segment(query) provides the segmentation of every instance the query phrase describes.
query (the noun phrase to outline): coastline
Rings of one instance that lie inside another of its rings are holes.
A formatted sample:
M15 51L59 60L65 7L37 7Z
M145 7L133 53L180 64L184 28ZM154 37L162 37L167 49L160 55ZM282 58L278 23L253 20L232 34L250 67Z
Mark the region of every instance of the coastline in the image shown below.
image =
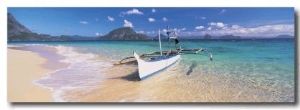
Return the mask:
M48 73L52 71L53 70L43 68L42 65L46 63L47 59L43 58L36 53L28 51L19 50L7 48L7 76L8 80L7 85L7 101L10 102L52 102L54 101L51 96L52 93L50 89L44 88L34 84L33 81L39 78L45 77L46 73Z
M210 68L209 66L217 66L210 63L205 66L190 67L193 62L188 59L177 64L169 68L169 69L146 80L140 81L136 80L138 76L136 64L121 65L117 66L112 66L114 61L113 57L108 56L104 53L103 55L91 50L83 50L86 49L95 49L88 46L81 50L74 46L64 46L66 45L50 46L45 45L39 46L29 46L17 47L9 45L9 49L24 52L28 52L44 59L42 63L37 64L34 68L38 67L54 71L44 72L49 74L35 78L32 83L41 87L42 88L50 88L52 93L45 96L52 96L54 102L294 102L291 88L294 85L287 85L288 83L284 80L280 80L282 85L278 85L274 79L267 76L261 76L259 77L251 75L246 71L240 71L234 76L227 72L216 74L217 73L214 68ZM14 57L23 56L23 53L16 53ZM101 52L106 52L105 48L98 48ZM8 65L8 67L22 67L22 65L17 66L13 65L13 66ZM191 73L185 73L191 70L194 71ZM62 66L66 64L66 68ZM240 70L240 68L235 69Z

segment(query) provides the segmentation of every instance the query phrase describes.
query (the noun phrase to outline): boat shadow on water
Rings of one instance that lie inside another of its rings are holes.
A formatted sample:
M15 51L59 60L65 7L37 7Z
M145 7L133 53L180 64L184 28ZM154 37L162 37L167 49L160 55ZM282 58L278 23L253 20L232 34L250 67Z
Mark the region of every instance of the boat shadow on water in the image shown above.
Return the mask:
M197 65L198 64L194 61L191 66L190 66L188 71L187 71L186 75L190 75L193 71L193 70Z

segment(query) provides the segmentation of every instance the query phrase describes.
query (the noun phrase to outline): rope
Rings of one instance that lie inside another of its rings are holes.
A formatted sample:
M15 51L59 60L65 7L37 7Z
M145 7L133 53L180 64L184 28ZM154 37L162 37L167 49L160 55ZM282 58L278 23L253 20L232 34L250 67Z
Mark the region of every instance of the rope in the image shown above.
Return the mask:
M193 43L188 40L184 39L179 39L182 40L184 41L182 42L186 42L188 43L184 45L188 45L188 47L201 47ZM213 58L212 54L205 50L201 48L201 51L205 52L208 57L209 57L212 62ZM192 48L191 50L193 50Z

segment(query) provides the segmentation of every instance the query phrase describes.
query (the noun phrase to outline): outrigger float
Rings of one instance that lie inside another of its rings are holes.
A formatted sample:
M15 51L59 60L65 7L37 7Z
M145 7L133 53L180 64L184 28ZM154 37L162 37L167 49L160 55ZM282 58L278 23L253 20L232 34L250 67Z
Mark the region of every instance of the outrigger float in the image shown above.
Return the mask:
M172 31L174 32L174 36L172 37L170 37L171 31L169 30L169 26L167 26L167 32L169 43L169 50L167 51L162 51L161 45L160 30L158 31L159 45L160 51L150 53L139 55L135 52L133 52L133 56L131 57L127 57L116 63L113 65L119 65L126 64L134 62L137 62L138 64L138 68L139 76L141 80L145 79L154 74L164 69L165 69L176 62L180 57L181 55L188 54L197 54L200 52L204 52L209 56L211 61L213 60L212 54L208 52L201 48L197 49L187 49L177 48L177 44L179 44L179 42L177 38L177 33L176 31ZM171 50L170 47L170 41L172 38L175 42L175 50Z

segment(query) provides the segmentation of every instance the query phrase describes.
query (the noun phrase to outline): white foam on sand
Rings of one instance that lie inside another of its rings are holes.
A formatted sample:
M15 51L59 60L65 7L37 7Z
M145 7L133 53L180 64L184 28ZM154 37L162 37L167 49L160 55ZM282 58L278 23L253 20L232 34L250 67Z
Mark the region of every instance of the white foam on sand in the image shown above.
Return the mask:
M72 47L64 46L58 45L60 46L53 46L57 49L57 53L60 55L65 56L65 59L64 59L60 61L66 63L71 64L66 68L64 68L56 70L47 74L46 77L41 78L34 81L34 83L38 85L49 89L53 91L52 98L53 98L55 102L61 102L70 101L62 97L67 93L73 93L69 91L74 91L84 93L86 93L90 91L97 86L101 81L101 79L105 77L101 72L112 66L112 62L106 62L103 60L97 58L97 55L89 53L80 53L76 51L76 48Z

